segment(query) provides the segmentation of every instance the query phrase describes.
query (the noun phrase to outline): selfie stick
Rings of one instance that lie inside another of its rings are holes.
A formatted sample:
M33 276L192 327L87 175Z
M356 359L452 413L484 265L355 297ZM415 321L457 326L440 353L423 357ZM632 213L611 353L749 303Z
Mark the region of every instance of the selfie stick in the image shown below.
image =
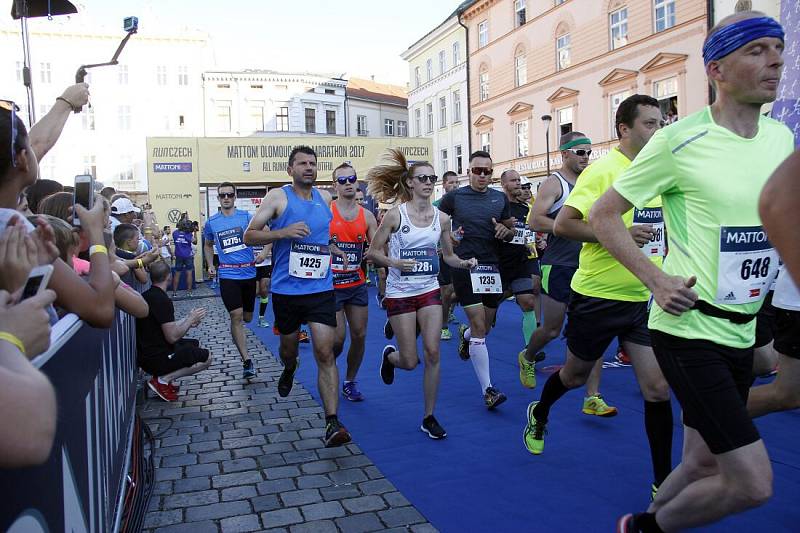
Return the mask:
M84 65L80 66L76 73L76 83L83 83L87 73L87 69L106 66L118 65L118 59L121 53L131 36L137 32L138 28L138 17L127 17L124 21L124 28L127 33L123 39L109 62ZM75 114L82 111L82 107L74 110Z

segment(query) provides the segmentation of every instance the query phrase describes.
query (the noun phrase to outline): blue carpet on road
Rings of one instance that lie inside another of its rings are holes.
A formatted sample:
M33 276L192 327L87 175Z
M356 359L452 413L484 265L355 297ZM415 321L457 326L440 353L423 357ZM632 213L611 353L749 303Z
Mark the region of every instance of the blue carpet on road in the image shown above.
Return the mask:
M612 531L619 515L647 508L652 478L648 446L643 425L643 404L631 368L609 368L603 371L601 390L608 402L619 409L619 416L607 420L581 414L582 391L571 391L553 408L544 455L534 457L525 450L522 437L527 403L539 397L549 366L564 363L564 341L554 341L546 348L547 360L539 364L538 387L531 391L520 386L516 358L522 346L521 313L514 302L505 302L500 309L496 328L488 338L493 384L508 395L508 401L493 413L486 410L471 363L460 360L457 354L457 325L450 325L454 340L442 342L440 391L435 414L449 435L442 442L430 439L418 429L423 415L422 366L411 372L397 371L393 386L385 386L379 376L380 354L386 342L382 330L386 314L375 303L375 288L371 288L369 329L364 362L359 373L359 385L367 400L360 403L340 402L340 417L356 442L385 475L435 527L444 532L529 531ZM766 506L731 518L703 530L712 531L798 531L800 515L795 496L800 493L800 411L770 415L756 421L769 450L774 470L774 497ZM302 363L296 377L319 401L311 344L302 344ZM257 328L254 322L250 327L276 356L278 341L270 329ZM675 410L674 458L677 465L682 440L679 411ZM343 380L346 358L344 354L339 358L340 376ZM268 322L274 323L270 301ZM606 360L610 362L615 345L610 348ZM455 313L463 321L460 308Z

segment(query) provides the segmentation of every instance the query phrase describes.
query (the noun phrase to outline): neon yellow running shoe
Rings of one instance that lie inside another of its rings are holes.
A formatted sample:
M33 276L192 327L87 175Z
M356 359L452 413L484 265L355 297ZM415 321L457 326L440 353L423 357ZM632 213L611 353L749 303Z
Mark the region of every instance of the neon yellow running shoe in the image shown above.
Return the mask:
M654 501L657 495L659 488L659 486L654 483L652 484L651 485L651 502Z
M530 453L537 455L542 454L544 449L544 436L546 433L546 424L538 421L533 414L533 410L539 402L535 401L530 403L527 409L527 423L523 434L525 446Z
M440 339L443 340L451 340L452 337L449 328L442 328L441 331Z
M593 415L601 417L611 417L615 416L619 413L615 407L607 405L603 398L600 394L598 394L593 396L584 398L582 413L589 415Z
M525 358L526 349L518 353L519 374L520 382L525 387L531 389L535 388L537 383L535 372L535 362L528 362Z

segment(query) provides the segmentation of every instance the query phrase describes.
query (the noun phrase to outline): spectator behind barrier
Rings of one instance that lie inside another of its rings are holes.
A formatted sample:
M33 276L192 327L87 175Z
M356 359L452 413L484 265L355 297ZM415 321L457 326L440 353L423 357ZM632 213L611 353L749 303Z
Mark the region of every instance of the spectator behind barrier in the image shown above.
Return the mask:
M117 193L114 187L108 186L107 187L103 187L100 192L100 193L104 198L110 202L113 196L117 194Z
M37 246L39 264L53 263L54 270L49 286L55 291L57 305L74 313L94 327L110 327L114 317L113 287L109 260L103 244L103 219L102 204L98 204L91 211L77 205L77 214L94 252L91 256L92 266L88 284L81 280L69 266L58 257L58 251L55 245L52 228L43 220L38 220L35 229L28 227ZM9 146L12 150L0 150L0 208L16 210L18 196L25 188L35 183L38 175L38 162L25 126L17 115L12 123L10 109L0 108L0 146ZM42 128L38 127L40 139L51 139ZM44 150L49 149L47 141L40 140ZM63 124L54 123L52 127L61 128ZM1 227L5 231L5 223ZM12 130L15 134L12 140Z
M113 230L118 225L122 223L131 224L137 219L137 216L141 211L127 196L119 194L114 196L111 202L111 212L112 218L111 222Z
M64 190L62 184L56 181L47 179L39 179L31 185L24 191L28 199L28 206L32 213L37 214L40 212L40 202L52 194L61 192Z
M142 294L149 306L149 313L146 318L136 319L137 343L137 361L139 366L153 377L148 382L149 388L165 401L176 401L178 388L170 384L173 380L199 372L208 368L213 360L208 349L200 348L198 340L183 338L190 329L200 324L207 312L202 308L193 308L187 317L180 321L175 320L173 304L166 292L171 280L171 267L163 261L156 261L150 267L152 286Z

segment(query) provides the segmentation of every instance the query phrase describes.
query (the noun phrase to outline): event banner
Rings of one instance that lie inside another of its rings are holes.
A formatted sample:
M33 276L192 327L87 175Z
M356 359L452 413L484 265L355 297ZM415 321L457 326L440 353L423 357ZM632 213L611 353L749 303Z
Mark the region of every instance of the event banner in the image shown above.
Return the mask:
M116 531L125 484L134 417L136 385L135 380L136 363L135 318L118 310L116 321L110 329L95 329L81 322L72 314L64 318L53 329L69 322L63 337L47 352L32 361L52 381L58 400L58 422L51 455L45 463L35 467L0 470L0 486L2 490L2 504L0 508L0 531L11 533L67 532L84 533Z
M778 93L778 97L772 108L772 116L786 124L794 133L796 147L800 147L800 2L783 0L781 7L781 22L786 33L785 37L784 68L780 87Z

